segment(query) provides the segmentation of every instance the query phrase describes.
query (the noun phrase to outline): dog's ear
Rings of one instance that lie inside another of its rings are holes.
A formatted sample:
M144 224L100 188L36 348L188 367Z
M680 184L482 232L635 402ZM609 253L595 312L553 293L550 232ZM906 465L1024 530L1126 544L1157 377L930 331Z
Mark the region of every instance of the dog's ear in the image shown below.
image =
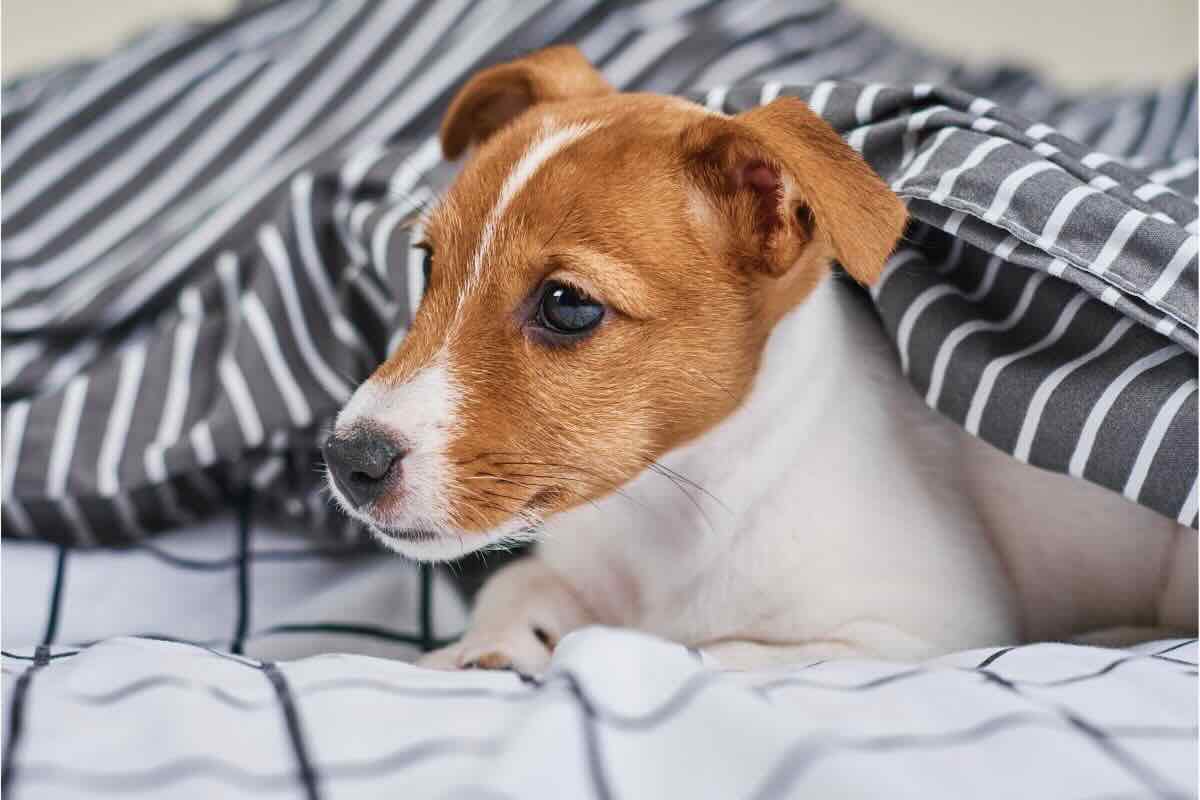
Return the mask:
M753 267L777 277L808 258L835 257L858 282L870 285L879 277L884 263L901 236L907 215L904 204L839 135L797 98L783 98L731 118L711 116L684 131L681 143L686 166L718 207L730 219L736 249Z
M456 94L441 125L440 136L443 152L448 159L456 159L471 145L477 146L529 108L537 104L612 93L614 89L574 46L565 45L546 48L519 59L485 69L472 77Z

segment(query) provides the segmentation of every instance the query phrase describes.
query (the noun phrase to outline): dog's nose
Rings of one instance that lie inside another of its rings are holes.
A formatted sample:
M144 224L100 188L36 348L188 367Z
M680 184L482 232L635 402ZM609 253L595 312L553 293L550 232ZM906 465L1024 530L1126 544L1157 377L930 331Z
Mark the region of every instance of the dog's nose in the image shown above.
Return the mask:
M346 435L331 435L323 444L323 454L333 480L340 491L357 509L379 497L384 491L390 479L399 469L403 454L401 447L385 434L367 429L357 429Z

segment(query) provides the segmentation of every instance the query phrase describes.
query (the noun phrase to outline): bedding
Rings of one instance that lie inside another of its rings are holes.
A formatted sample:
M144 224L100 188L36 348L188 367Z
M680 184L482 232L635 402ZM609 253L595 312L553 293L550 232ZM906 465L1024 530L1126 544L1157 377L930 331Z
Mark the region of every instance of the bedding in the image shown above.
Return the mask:
M331 511L317 467L322 430L352 389L402 336L420 298L419 215L453 176L432 135L449 93L475 69L557 41L575 41L618 87L682 94L729 114L787 93L807 100L906 198L914 222L870 297L912 383L930 405L1014 457L1105 486L1194 528L1197 523L1197 83L1192 79L1152 91L1066 96L1020 69L963 67L898 41L834 2L595 2L286 0L249 5L219 24L178 24L148 32L109 57L21 78L3 87L2 272L4 787L20 796L373 796L392 791L455 797L718 795L1180 797L1196 795L1196 641L1175 639L1124 651L1053 644L963 653L914 667L855 661L802 665L782 673L721 674L675 645L621 631L587 630L566 639L547 676L433 675L402 663L461 630L466 613L447 576L377 552L357 526Z
M154 639L116 637L83 649L51 646L4 654L5 791L24 798L123 797L291 797L370 798L389 796L475 798L574 797L928 797L1183 798L1196 796L1196 639L1163 641L1124 651L1050 643L964 652L916 665L857 660L806 663L781 671L738 673L715 671L681 646L632 632L597 628L571 634L562 640L546 673L535 677L503 672L448 673L418 669L397 659L337 652L284 661L233 655L228 650Z
M10 86L3 161L4 531L76 545L123 544L201 517L251 484L260 489L260 509L325 533L352 524L329 513L315 465L324 424L405 331L422 291L414 244L421 213L454 172L440 161L434 130L446 95L479 66L555 41L571 40L621 88L683 93L730 113L787 93L802 97L844 135L908 202L914 223L872 298L914 387L934 407L1018 459L1101 484L1188 525L1196 525L1196 80L1147 93L1071 99L1012 69L967 70L895 42L834 2L675 3L337 2L295 1L258 5L216 25L171 27L146 35L112 57L58 80L34 77Z
M14 797L448 797L931 797L1180 798L1196 796L1197 641L1187 638L1117 650L1050 643L961 653L916 665L857 660L805 663L785 670L722 673L679 645L626 631L592 628L565 638L544 676L419 670L404 662L462 629L466 612L454 592L440 582L425 585L395 557L303 538L286 528L224 517L127 548L71 551L68 559L43 543L8 541L3 548L3 792ZM426 626L416 620L423 590L435 593Z

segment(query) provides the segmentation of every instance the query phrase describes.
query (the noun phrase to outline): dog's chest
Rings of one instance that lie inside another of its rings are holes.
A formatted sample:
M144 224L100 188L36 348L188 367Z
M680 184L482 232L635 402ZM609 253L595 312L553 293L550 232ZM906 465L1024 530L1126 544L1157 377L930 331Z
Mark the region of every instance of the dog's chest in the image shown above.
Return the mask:
M605 622L630 625L678 640L694 643L735 636L790 636L844 615L842 593L821 591L827 582L840 587L854 582L862 540L854 536L872 524L873 511L863 508L857 479L872 480L869 469L885 470L884 461L848 445L827 418L848 408L838 397L837 371L829 368L830 330L839 320L826 286L802 313L781 322L770 342L754 389L738 411L699 439L671 453L616 494L552 519L541 556L574 586Z
M788 589L787 574L798 575L801 567L785 547L777 546L793 535L782 522L786 515L762 509L773 521L759 521L757 529L739 531L735 526L745 520L729 520L721 505L693 487L655 474L631 483L624 496L611 498L585 510L566 515L540 550L541 557L569 582L605 623L628 625L678 641L698 643L742 633L759 619L795 611L796 600ZM719 487L705 490L719 498Z

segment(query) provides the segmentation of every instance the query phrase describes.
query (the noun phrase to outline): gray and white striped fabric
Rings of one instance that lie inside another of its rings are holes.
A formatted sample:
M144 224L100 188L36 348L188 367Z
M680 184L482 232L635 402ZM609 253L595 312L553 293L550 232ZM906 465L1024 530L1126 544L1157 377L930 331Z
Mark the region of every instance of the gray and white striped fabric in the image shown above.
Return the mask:
M619 87L686 94L730 113L786 92L805 98L908 200L915 222L873 298L907 373L931 405L1020 459L1097 482L1187 524L1196 525L1196 81L1155 91L1066 98L1017 69L965 69L897 41L833 2L697 0L623 3L492 0L289 0L253 6L216 25L176 25L151 31L106 59L31 76L6 85L3 112L3 532L81 545L129 542L202 517L253 484L270 513L287 515L318 534L357 537L350 523L330 515L314 468L322 425L403 334L423 288L410 252L411 222L450 178L431 135L450 92L473 70L553 42L572 41Z

